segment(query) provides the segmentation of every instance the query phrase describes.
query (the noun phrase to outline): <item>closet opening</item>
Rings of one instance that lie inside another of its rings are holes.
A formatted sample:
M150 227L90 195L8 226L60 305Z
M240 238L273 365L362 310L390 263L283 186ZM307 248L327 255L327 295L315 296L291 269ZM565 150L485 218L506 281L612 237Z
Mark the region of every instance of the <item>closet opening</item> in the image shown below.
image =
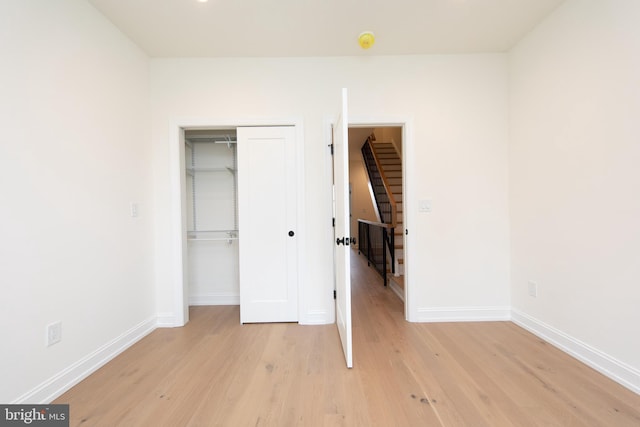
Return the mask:
M171 188L172 195L173 289L174 312L166 314L160 322L168 326L184 326L189 320L189 306L204 305L239 305L240 323L299 322L298 287L303 272L298 247L303 247L304 228L299 228L304 210L304 171L299 165L304 163L303 141L301 122L294 121L266 121L254 124L236 120L234 124L217 125L204 122L174 123L170 155L172 167ZM274 205L279 209L263 209Z
M236 129L199 129L184 131L184 188L186 215L186 280L188 288L187 297L189 306L208 305L239 305L239 271L237 177L237 138Z

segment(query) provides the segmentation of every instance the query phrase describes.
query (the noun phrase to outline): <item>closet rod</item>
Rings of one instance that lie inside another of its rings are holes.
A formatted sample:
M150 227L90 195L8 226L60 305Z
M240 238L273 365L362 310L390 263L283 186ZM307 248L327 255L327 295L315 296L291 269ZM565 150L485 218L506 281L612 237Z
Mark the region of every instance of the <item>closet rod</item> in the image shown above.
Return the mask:
M221 237L219 238L189 238L186 240L191 241L227 241L238 240L238 237Z
M239 233L237 229L229 230L203 230L191 229L186 231L188 234L199 233L220 233L235 234Z
M224 143L237 143L237 137L228 135L214 135L206 136L202 136L192 136L185 138L187 141L192 143L197 142Z

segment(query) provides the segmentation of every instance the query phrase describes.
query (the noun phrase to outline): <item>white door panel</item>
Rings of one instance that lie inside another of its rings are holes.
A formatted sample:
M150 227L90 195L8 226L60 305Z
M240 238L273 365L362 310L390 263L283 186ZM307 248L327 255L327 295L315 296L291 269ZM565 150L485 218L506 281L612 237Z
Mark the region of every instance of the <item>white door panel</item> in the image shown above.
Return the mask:
M348 137L348 112L347 89L342 89L342 96L341 111L337 121L333 127L333 145L334 150L333 163L334 185L334 215L335 219L334 240L336 299L336 322L340 336L348 369L353 366L352 357L351 293L350 274L350 248L347 241L350 237L349 202L349 178ZM337 239L342 239L342 244L337 243Z
M240 275L240 310L242 323L271 322L298 322L297 267L296 180L295 127L248 127L238 129L238 208Z

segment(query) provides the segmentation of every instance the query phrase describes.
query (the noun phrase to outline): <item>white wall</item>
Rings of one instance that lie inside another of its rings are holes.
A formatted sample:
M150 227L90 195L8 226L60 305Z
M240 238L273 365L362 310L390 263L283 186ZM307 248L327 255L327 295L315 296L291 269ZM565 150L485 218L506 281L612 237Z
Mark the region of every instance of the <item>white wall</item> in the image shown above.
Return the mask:
M0 145L0 324L2 340L0 355L0 402L49 400L64 387L128 341L149 331L155 324L153 257L152 165L149 152L148 59L84 0L23 0L0 2L0 128L3 136ZM62 320L62 342L45 348L45 325ZM129 217L129 202L140 203L140 216L136 219Z
M637 336L640 318L640 166L640 2L633 0L569 0L514 49L510 56L510 199L512 250L512 301L517 319L529 327L537 329L636 390L640 392L640 341ZM538 298L528 296L527 289L530 280L538 283Z
M333 322L332 238L330 192L330 163L326 123L337 112L341 87L349 87L352 124L378 118L386 122L399 118L408 120L413 147L408 159L407 171L411 185L407 190L411 249L413 253L410 282L415 284L411 319L420 320L501 317L508 316L509 296L509 249L507 183L507 56L499 55L463 55L341 58L203 59L152 59L151 64L152 139L155 148L157 221L157 276L158 313L169 320L175 315L171 263L175 249L172 245L171 186L169 157L171 124L188 120L236 123L237 119L262 121L269 118L301 118L304 128L305 176L305 237L302 279L301 322ZM417 199L432 199L434 209L431 214L417 214Z

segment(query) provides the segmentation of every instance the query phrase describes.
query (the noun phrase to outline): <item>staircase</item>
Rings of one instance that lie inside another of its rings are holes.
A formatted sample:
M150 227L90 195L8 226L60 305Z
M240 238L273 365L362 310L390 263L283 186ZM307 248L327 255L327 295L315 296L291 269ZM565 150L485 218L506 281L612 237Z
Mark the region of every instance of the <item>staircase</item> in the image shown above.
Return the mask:
M402 164L402 161L395 147L392 143L383 143L373 142L372 146L374 154L381 169L381 173L386 181L396 203L395 227L394 229L395 275L391 278L400 288L404 289L404 283L403 279L404 269L403 234L404 233L403 214Z

